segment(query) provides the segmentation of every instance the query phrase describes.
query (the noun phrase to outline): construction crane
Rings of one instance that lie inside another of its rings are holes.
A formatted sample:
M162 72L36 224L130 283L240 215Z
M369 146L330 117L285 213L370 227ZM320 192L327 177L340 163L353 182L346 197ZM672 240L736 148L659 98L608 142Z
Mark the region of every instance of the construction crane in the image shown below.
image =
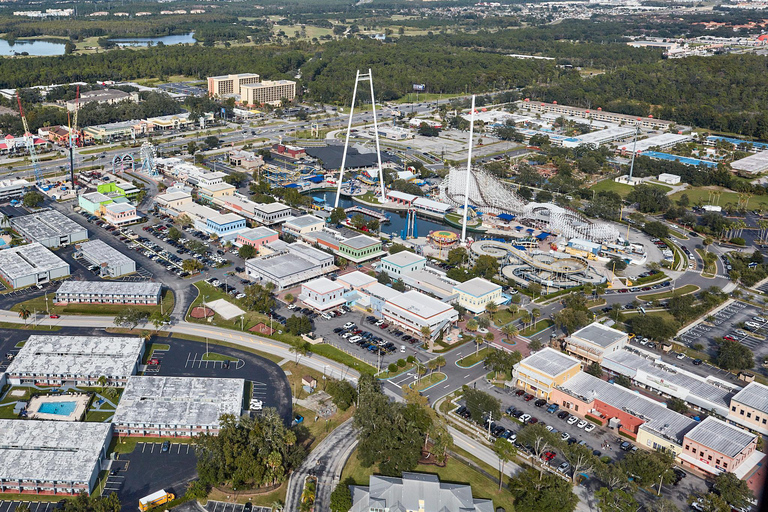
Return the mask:
M29 129L27 120L22 108L20 97L17 90L17 100L20 114L23 124L24 130L25 144L30 156L30 158L34 171L36 186L41 187L43 183L43 178L34 146L34 138Z
M76 90L76 97L75 108L72 123L69 128L69 146L70 168L70 182L73 192L76 193L77 188L75 183L74 170L74 149L77 144L78 139L77 130L79 106L79 84Z

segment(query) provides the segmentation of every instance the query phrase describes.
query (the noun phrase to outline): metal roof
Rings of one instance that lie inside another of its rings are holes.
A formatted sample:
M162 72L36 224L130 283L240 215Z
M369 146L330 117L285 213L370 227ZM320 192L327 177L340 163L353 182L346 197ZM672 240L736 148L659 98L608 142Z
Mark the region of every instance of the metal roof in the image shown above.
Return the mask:
M711 416L710 415L688 432L685 437L690 440L701 444L712 450L722 454L728 457L735 457L757 437L743 429L728 424L723 421Z
M394 254L383 257L381 261L400 267L414 264L418 262L425 262L426 258L409 251L404 250Z
M319 294L326 294L344 288L344 286L325 277L321 277L305 283L302 286L307 288Z
M101 240L98 239L78 244L85 258L95 265L106 263L111 266L116 265L134 264L133 260L116 249L107 244Z
M279 234L273 230L263 226L258 227L254 228L243 231L238 234L238 237L248 240L253 241Z
M519 363L539 371L553 378L561 374L571 368L580 365L580 361L572 357L551 348L546 347L524 359Z
M740 170L751 173L758 173L768 169L768 151L762 151L730 163L731 167L736 170Z
M154 296L159 294L162 288L162 284L153 282L100 281L64 281L57 291L57 294L88 294L111 295L150 295Z
M52 270L64 267L69 267L67 263L61 259L48 249L39 243L34 243L22 246L13 247L0 251L0 271L7 276L10 280L14 280L34 274L48 272Z
M292 217L285 220L284 225L289 225L294 226L300 229L306 227L313 226L319 224L325 224L324 220L320 218L313 215L305 215L297 217Z
M453 306L414 290L412 290L391 298L386 301L387 304L403 310L407 311L424 319L428 319L451 310L454 310Z
M44 211L10 219L11 225L24 236L36 241L46 240L45 239L71 235L75 233L86 231L86 229L74 221L57 211L53 210Z
M571 337L579 338L602 347L605 348L613 344L626 337L627 334L599 323L595 322L573 333Z
M681 444L683 436L696 422L690 418L668 409L664 404L618 385L612 384L581 371L558 387L585 402L589 403L596 399L646 421L641 425Z
M364 235L359 235L340 242L340 245L344 245L349 247L353 249L361 249L369 247L375 245L380 245L381 241L377 239Z
M768 414L768 386L766 386L757 382L751 382L734 396L732 397L732 401L735 401L755 409L761 412Z

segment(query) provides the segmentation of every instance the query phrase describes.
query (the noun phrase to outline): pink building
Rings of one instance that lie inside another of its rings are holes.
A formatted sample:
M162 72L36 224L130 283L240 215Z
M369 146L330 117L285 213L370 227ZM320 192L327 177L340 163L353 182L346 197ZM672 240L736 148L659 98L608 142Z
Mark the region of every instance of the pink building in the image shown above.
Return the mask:
M684 437L683 450L679 457L683 465L713 474L718 474L722 472L731 472L740 478L744 478L766 455L757 450L757 436L745 430L710 416L705 419L688 432Z
M138 222L140 218L137 214L136 207L128 203L112 203L102 207L104 220L112 225L117 226Z
M261 246L267 244L277 241L279 236L277 232L271 229L261 226L256 228L250 229L243 232L238 235L234 243L239 246L248 245L252 246L258 251Z

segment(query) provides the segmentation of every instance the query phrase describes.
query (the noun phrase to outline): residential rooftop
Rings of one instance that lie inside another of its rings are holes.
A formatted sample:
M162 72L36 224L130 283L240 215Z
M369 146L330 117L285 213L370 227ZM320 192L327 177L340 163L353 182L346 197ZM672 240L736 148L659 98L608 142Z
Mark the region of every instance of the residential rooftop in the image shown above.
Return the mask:
M10 219L11 226L24 236L36 241L70 235L79 232L87 230L77 223L56 210L46 210L39 212L30 214Z
M111 431L112 426L106 423L86 422L31 421L0 419L0 481L53 482L89 482L101 458L102 450Z
M57 291L57 294L71 294L116 295L157 295L161 292L162 284L154 282L101 281L73 281L69 280L63 282Z
M161 425L211 427L219 427L219 417L224 414L240 415L244 396L245 384L244 379L217 378L134 376L129 379L117 408L112 422L118 425Z
M627 334L612 328L596 322L594 322L573 333L571 337L579 338L591 342L591 343L605 348L617 342L628 335Z
M459 291L477 297L481 297L501 289L501 286L479 277L476 277L465 282L455 285L454 288Z
M138 337L81 336L31 335L7 368L6 373L10 375L61 375L104 376L112 378L125 378L132 374L143 352L144 340Z
M736 427L714 417L710 416L699 423L686 434L686 438L703 445L728 457L735 457L757 437L743 429Z
M563 353L548 347L546 347L541 350L533 354L522 360L520 364L523 364L553 378L576 366L580 366L580 361Z
M757 382L751 382L734 396L732 397L732 401L735 401L755 409L764 413L768 414L768 386L766 386Z
M69 265L51 251L39 243L35 242L27 245L8 248L0 251L0 271L7 276L11 280L27 276L31 274L48 272L52 270Z

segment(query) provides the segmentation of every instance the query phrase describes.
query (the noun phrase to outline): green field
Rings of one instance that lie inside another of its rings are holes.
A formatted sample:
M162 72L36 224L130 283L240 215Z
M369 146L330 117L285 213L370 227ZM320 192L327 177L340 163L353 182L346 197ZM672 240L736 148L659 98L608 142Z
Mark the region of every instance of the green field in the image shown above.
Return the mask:
M721 191L722 193L715 204L725 207L729 203L736 205L739 200L739 194L721 187L693 187L671 195L669 199L677 200L685 193L692 204L698 204L699 202L703 205L708 204L713 204L709 199L709 195L710 191ZM753 196L748 200L747 209L768 209L768 196Z
M612 178L608 178L593 185L590 189L597 192L606 191L610 191L617 192L623 199L635 188L632 186L615 182ZM666 192L670 192L672 188L654 183L648 184Z
M492 350L488 347L484 347L477 352L477 354L473 353L463 358L456 363L458 366L466 368L472 366L477 363L483 360L487 354L488 350Z
M410 386L418 391L422 391L426 389L447 379L447 377L444 373L440 372L432 372L434 373L422 377L418 383L412 383Z
M523 330L519 333L523 336L531 336L555 324L551 319L543 319L536 322L533 326Z

